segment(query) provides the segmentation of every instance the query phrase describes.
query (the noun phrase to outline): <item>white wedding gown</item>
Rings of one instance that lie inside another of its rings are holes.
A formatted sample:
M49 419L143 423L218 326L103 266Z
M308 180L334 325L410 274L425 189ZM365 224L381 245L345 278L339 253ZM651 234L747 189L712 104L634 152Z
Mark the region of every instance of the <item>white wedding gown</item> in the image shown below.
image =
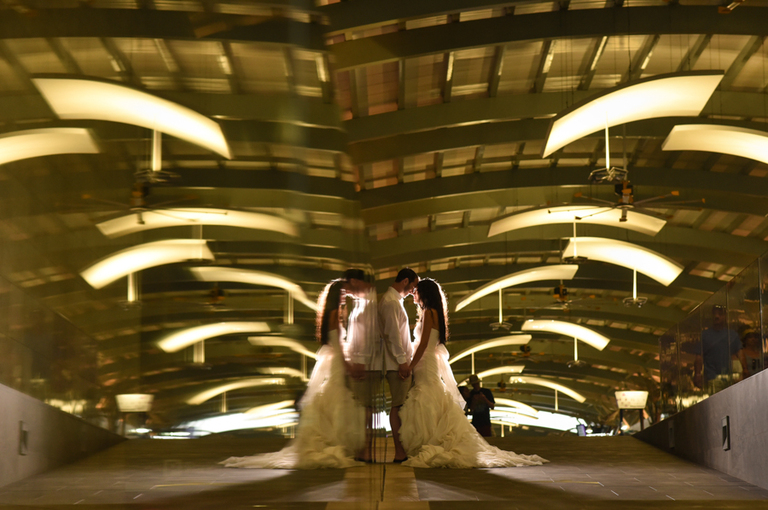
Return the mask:
M220 463L226 467L241 468L312 469L325 468L344 468L363 465L352 458L365 444L365 410L359 405L346 385L346 373L338 331L329 331L329 342L318 350L318 357L305 393L300 402L301 413L295 439L280 451L246 457L232 457Z
M463 408L464 404L448 361L449 354L444 345L439 343L439 332L432 328L425 352L413 371L414 383L400 412L401 421L400 438L409 458L403 465L412 467L427 468L441 467L447 468L499 467L540 465L547 461L536 455L520 455L491 446L479 434L464 415ZM421 322L416 326L415 337L420 340Z

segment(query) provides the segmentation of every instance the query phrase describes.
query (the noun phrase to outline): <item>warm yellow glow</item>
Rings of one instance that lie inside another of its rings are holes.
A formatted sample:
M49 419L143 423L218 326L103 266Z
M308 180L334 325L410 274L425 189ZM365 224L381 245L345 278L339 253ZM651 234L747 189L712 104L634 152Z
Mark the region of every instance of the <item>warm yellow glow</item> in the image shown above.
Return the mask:
M521 402L509 399L495 397L495 403L498 405L513 407L534 415L538 414L538 410L528 405Z
M543 266L521 271L498 279L490 282L482 286L459 301L456 306L456 311L460 310L469 304L485 296L511 286L519 285L531 282L551 280L569 280L573 278L578 270L578 266L567 264Z
M229 159L230 153L226 140L218 123L207 117L184 106L136 89L120 84L90 79L72 78L34 78L33 82L57 116L62 119L99 120L129 124L163 132L208 149Z
M575 221L580 224L596 224L626 229L635 231L652 236L658 233L667 221L634 211L627 211L627 221L621 222L622 210L618 208L600 207L589 205L571 205L569 206L547 207L530 210L511 215L492 222L489 230L488 237L515 230L535 226L554 224L571 224Z
M525 414L512 410L508 410L495 408L490 411L490 413L494 414L500 418L506 416L508 416L513 419L516 416L533 420L539 420L538 416Z
M282 375L284 376L298 378L307 383L308 379L300 370L294 368L288 367L263 367L258 369L260 373L264 373L270 375Z
M81 128L46 128L13 132L0 135L0 165L19 160L44 156L63 154L94 154L100 152L89 130Z
M90 266L81 272L81 276L94 288L99 289L118 279L148 268L167 264L183 262L191 260L211 260L215 258L204 240L173 239L147 243L131 247L113 254Z
M294 406L294 400L285 400L283 401L255 407L248 410L244 414L248 415L249 419L259 419L270 415L279 410L292 407Z
M751 159L768 164L768 132L730 126L704 124L700 125L691 124L689 125L677 125L672 130L662 146L662 150L669 151L673 150L680 151L686 150L714 152L733 155Z
M498 338L479 343L461 351L450 358L449 363L452 364L455 362L476 352L493 348L512 345L526 345L531 339L531 335L511 335Z
M527 384L547 387L569 396L580 403L584 402L586 398L577 392L560 384L544 379L535 377L519 376L512 376L509 381L510 384Z
M557 150L576 140L606 128L641 120L663 117L698 116L723 77L723 71L708 71L689 73L677 73L673 75L662 75L619 87L598 95L561 113L552 120L549 134L541 157L547 157Z
M483 378L490 377L496 375L505 374L509 373L516 374L522 373L525 367L524 365L514 365L510 366L505 366L497 367L475 374L482 380Z
M150 412L154 398L154 394L120 394L115 396L117 406L120 412Z
M317 354L309 350L300 342L296 340L277 336L252 336L247 339L252 345L259 346L268 346L285 347L298 353L313 359L317 359Z
M528 320L523 323L522 331L531 331L550 332L578 339L590 345L598 350L603 350L610 341L608 338L590 329L580 325L568 322L549 320Z
M190 405L199 405L209 400L214 397L226 392L244 388L273 385L284 385L286 381L282 378L249 378L221 385L197 394L185 402Z
M683 270L683 266L662 255L644 247L627 242L604 238L587 237L572 238L563 253L564 258L574 256L574 248L580 257L585 257L590 260L596 260L621 266L640 272L666 286L673 282Z
M648 391L615 391L615 397L617 401L617 405L619 409L644 409L646 405L648 395Z
M158 346L166 352L176 352L206 339L230 334L243 333L262 333L271 331L268 324L264 322L255 322L243 321L241 322L222 322L198 326L187 328L167 336L158 342Z
M292 298L301 302L309 308L315 311L317 310L316 302L308 298L301 287L297 284L281 276L270 273L254 270L220 267L198 267L189 269L198 280L210 282L235 282L248 284L281 288L290 293Z
M141 223L138 217L138 213L133 213L96 224L97 228L106 236L113 238L137 232L162 228L197 225L207 225L228 226L258 230L264 230L283 233L295 237L299 235L298 229L295 223L286 219L267 214L234 210L206 208L171 208L155 211L151 210L141 211Z

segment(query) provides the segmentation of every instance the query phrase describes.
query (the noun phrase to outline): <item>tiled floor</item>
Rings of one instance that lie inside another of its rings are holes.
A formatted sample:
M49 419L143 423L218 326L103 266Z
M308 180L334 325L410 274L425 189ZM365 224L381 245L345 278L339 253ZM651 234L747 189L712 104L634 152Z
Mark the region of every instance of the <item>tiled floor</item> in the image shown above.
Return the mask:
M412 469L392 464L376 464L345 470L290 471L225 469L215 463L231 455L243 455L279 449L285 441L265 438L213 437L196 440L165 441L133 440L70 466L0 488L0 506L30 509L77 505L98 509L114 509L120 507L195 510L204 508L286 510L351 510L361 508L377 510L502 510L679 508L738 509L768 508L768 491L718 472L688 463L629 437L584 438L582 437L522 437L492 438L495 445L521 453L538 453L552 462L539 467L469 470ZM386 450L391 458L391 445Z

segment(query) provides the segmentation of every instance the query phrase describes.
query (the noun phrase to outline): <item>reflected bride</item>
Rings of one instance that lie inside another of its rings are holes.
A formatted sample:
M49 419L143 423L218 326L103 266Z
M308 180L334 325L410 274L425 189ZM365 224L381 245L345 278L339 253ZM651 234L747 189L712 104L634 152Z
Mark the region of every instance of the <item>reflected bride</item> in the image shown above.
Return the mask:
M334 280L326 286L318 301L317 338L322 345L318 351L317 360L304 395L299 403L301 413L296 438L280 451L247 457L232 457L222 462L226 467L239 468L314 469L321 468L346 468L362 464L354 460L353 455L362 448L365 438L365 422L364 409L355 401L351 392L344 383L348 367L341 348L344 332L340 319L345 296L343 280Z
M418 343L410 366L414 375L414 383L400 412L402 423L400 436L409 458L402 465L421 468L434 467L457 468L523 466L540 465L548 461L536 455L520 455L491 446L478 433L465 417L463 410L465 402L459 391L448 361L449 354L445 346L448 336L447 304L442 290L435 280L423 279L417 284L413 299L420 307L420 317L414 333Z

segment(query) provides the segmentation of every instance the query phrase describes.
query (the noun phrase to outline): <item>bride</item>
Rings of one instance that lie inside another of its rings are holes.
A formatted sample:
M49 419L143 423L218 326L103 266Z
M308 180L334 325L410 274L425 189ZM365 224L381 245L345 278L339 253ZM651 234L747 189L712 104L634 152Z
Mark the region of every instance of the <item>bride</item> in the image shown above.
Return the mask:
M345 382L348 367L342 351L341 344L344 332L341 322L341 311L345 298L343 280L334 280L326 286L319 299L316 326L316 336L321 345L317 353L317 359L305 393L298 405L301 411L296 438L280 451L247 457L232 457L220 463L226 467L241 468L267 468L290 469L343 468L361 465L352 456L363 447L365 440L365 419L364 410L354 399Z
M434 467L457 468L517 466L540 465L547 461L536 455L520 455L491 446L475 430L463 413L464 400L460 394L448 361L448 352L445 346L448 336L446 301L441 288L433 279L421 279L414 292L414 302L420 307L420 315L414 334L418 342L410 366L414 375L414 383L400 412L402 422L400 437L409 457L402 465L423 468Z

